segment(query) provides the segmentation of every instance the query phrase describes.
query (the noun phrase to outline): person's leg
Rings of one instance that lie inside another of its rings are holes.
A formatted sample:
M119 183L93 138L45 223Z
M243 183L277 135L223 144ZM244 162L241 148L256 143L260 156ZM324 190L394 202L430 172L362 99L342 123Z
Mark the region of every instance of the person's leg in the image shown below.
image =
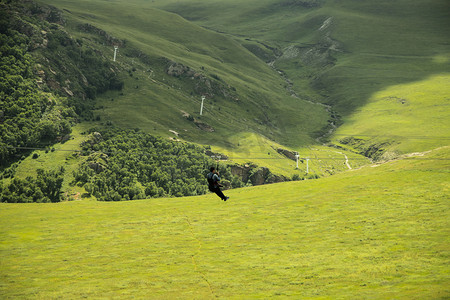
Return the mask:
M219 189L218 187L214 189L215 193L223 200L224 199L226 199L226 197L220 189L220 187Z

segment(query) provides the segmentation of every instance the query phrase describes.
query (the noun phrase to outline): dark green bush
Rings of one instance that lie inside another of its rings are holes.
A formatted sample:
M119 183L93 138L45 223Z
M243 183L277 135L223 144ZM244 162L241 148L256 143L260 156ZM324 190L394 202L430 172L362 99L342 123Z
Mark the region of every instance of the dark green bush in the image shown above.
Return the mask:
M142 199L147 197L180 196L190 196L203 194L207 192L207 183L205 178L209 168L216 164L211 158L205 155L205 149L195 145L187 143L176 142L147 134L138 130L124 130L110 129L101 131L103 141L96 143L86 143L83 148L83 155L87 156L85 163L74 174L75 180L74 184L79 183L84 186L86 190L100 200L109 201ZM219 164L222 177L232 179L232 187L240 187L244 184L237 178L233 178L229 169L225 164Z

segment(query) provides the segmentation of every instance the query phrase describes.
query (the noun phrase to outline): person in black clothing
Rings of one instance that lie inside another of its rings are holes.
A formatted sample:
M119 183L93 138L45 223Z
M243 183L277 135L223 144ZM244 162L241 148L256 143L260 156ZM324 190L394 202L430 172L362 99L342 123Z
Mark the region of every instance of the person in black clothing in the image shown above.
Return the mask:
M213 167L210 168L210 172L207 176L207 178L209 186L209 190L212 192L216 193L223 201L226 201L230 198L226 196L225 196L221 190L219 188L223 186L220 183L220 181L219 172Z

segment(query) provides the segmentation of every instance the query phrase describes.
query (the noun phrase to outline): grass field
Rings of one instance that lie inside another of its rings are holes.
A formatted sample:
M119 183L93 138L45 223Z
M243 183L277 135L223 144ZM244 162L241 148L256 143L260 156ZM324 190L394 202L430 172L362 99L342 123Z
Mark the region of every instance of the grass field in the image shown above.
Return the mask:
M73 140L54 146L57 152L38 151L39 159L26 158L16 169L16 177L32 176L37 168L54 169L64 165L66 171L63 189L75 200L52 204L0 204L0 298L11 299L145 298L160 299L256 298L381 299L450 299L450 167L448 89L450 64L448 42L448 0L427 1L323 1L320 7L291 6L292 1L259 0L195 1L162 0L96 1L43 0L64 10L68 31L76 38L84 39L84 44L112 57L112 48L79 31L77 23L90 23L121 39L148 56L151 66L139 60L125 47L120 49L117 63L126 83L123 91L106 93L97 99L95 115L122 128L140 128L153 134L175 137L169 130L177 131L181 139L212 146L212 150L226 154L237 163L255 162L277 174L305 175L305 162L296 171L295 161L284 158L275 150L279 147L299 152L300 156L311 158L309 167L312 174L337 174L325 178L230 190L225 192L231 198L225 204L214 195L108 203L78 198L85 190L70 186L72 172L80 162L69 150L77 150L84 137L81 133L93 124L85 123L74 128ZM360 137L378 143L388 138L392 143L388 151L399 159L372 166L352 151L318 145L313 137L329 123L330 112L308 100L332 104L341 116L343 124L330 140L337 145L342 137ZM207 99L203 117L198 114L200 99L193 94L189 81L165 75L163 56L218 77L236 89L241 100ZM270 48L316 50L329 64L308 63L302 55L285 55L274 62L275 67L283 70L302 100L290 96L286 89L287 82L263 61L245 49L251 45L271 56ZM214 132L202 131L184 117L184 111L214 127ZM328 37L338 47L324 56L314 45L329 45Z
M433 76L421 81L400 85L392 86L373 95L368 104L344 120L344 125L337 130L336 141L348 136L354 136L368 140L373 143L387 141L396 141L393 145L389 146L388 153L401 153L418 152L448 145L450 140L450 110L449 106L450 84L450 73Z
M233 190L226 193L232 198L224 204L213 194L198 197L159 199L114 203L79 201L54 204L0 204L0 293L3 298L25 299L124 298L182 299L203 298L260 298L281 297L336 299L445 299L450 296L449 195L450 182L449 147L429 153L356 170L321 179Z

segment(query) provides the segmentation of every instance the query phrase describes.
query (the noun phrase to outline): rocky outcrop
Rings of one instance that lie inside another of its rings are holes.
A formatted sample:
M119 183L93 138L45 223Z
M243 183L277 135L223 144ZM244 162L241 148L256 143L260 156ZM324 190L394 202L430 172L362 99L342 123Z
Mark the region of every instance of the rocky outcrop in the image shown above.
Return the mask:
M261 185L265 183L266 181L266 179L270 173L269 169L265 167L260 167L252 171L249 177L250 181L251 181L252 185Z
M258 185L269 184L288 181L290 180L284 176L272 174L268 168L264 167L258 167L255 165L251 165L247 164L245 165L234 165L230 166L232 175L237 176L245 183L250 183L255 186Z
M271 173L266 179L265 185L266 184L278 183L281 182L289 181L291 180L286 177L281 175L275 175Z
M63 16L62 11L53 6L47 5L49 6L40 6L36 5L31 9L33 13L33 9L35 14L37 12L41 19L48 21L50 23L58 24L61 25L65 25L66 21Z
M186 78L194 81L193 86L195 93L206 96L208 98L213 98L214 96L218 96L237 101L239 100L236 93L236 89L230 86L223 81L219 76L215 75L206 76L200 72L195 70L190 67L174 61L167 60L166 73L171 76L179 78Z
M103 153L94 153L89 156L87 160L89 168L93 169L96 173L100 173L107 169L108 165L108 155Z
M240 166L242 165L234 165L230 166L232 175L234 176L238 176L244 183L248 181L251 168L251 166L246 164L247 165Z
M73 97L74 95L74 93L68 88L67 87L63 87L63 89L66 93L68 96Z
M297 160L296 155L298 155L298 152L292 151L285 149L279 148L278 147L277 152L283 155L292 160Z
M208 132L214 132L215 130L213 127L206 123L195 118L191 115L183 111L182 112L184 117L188 120L192 122L201 130Z
M175 61L170 61L166 69L166 73L169 75L176 77L182 77L180 76L191 77L191 76L198 77L202 75L198 73L197 73L192 69L191 68L180 63L174 62Z
M208 125L208 124L198 120L194 120L195 125L201 130L208 132L214 132L215 130L212 126Z
M125 41L112 36L105 31L92 25L88 23L84 23L86 24L79 25L78 28L83 31L85 32L94 34L102 38L106 45L113 45L117 46L122 47L125 45Z

